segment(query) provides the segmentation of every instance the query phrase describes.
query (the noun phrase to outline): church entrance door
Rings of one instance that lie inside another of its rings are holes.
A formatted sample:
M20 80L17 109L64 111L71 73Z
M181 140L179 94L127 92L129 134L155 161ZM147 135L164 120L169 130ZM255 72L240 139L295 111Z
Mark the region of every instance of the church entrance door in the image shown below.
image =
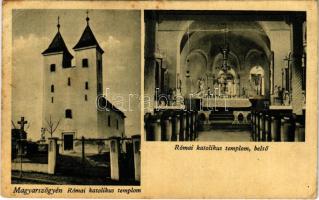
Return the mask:
M73 133L64 133L63 136L63 143L64 143L63 147L65 151L68 151L73 150L73 143L74 137Z

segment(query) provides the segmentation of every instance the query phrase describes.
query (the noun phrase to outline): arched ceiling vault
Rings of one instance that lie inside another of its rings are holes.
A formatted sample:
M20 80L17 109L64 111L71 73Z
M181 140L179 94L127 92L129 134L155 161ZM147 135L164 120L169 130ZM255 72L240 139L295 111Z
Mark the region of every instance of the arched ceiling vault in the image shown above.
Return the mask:
M244 59L246 54L252 49L256 49L264 53L269 58L271 50L269 38L261 25L257 22L253 21L236 23L237 22L204 22L194 21L185 31L184 35L181 40L180 47L180 52L187 54L197 49L201 49L203 51L207 54L209 58L213 58L215 56L220 52L220 48L224 46L225 36L226 34L226 40L229 45L231 51L235 53L238 56Z

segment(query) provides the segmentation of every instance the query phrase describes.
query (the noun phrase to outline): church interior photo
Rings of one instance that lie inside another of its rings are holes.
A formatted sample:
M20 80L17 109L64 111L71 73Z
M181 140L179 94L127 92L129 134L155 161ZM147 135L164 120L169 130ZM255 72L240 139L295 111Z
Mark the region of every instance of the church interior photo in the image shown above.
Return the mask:
M149 101L144 101L144 117L145 139L151 141L305 141L306 70L306 12L242 11L207 11L149 10L144 13L145 33L144 58L144 96Z

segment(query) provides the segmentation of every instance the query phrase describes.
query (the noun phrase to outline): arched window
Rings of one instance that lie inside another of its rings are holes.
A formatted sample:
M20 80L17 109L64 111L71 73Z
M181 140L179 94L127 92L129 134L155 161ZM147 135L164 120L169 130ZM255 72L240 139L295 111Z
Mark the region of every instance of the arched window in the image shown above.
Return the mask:
M72 119L72 110L70 109L66 109L65 112L65 118L69 118Z

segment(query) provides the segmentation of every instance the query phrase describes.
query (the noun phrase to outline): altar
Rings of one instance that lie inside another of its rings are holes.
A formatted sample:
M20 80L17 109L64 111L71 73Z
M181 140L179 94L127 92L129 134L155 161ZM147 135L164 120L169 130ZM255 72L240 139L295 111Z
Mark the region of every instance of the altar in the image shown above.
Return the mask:
M205 108L221 107L234 108L250 108L252 104L251 103L248 98L203 98L202 101L202 107Z

